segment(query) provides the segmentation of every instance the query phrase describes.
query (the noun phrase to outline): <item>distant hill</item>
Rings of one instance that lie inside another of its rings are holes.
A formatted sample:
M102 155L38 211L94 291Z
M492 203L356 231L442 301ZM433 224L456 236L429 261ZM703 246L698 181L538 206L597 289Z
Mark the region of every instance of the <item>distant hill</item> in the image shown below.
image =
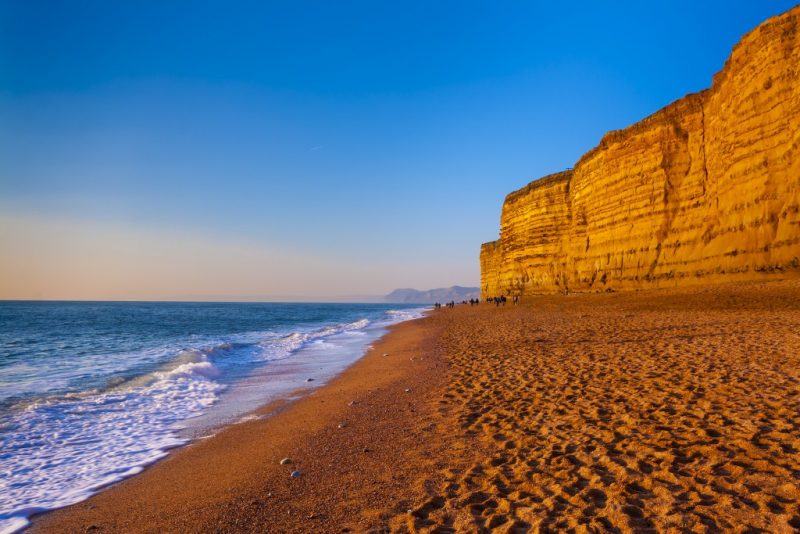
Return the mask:
M404 303L422 303L427 304L437 302L443 302L468 300L474 298L480 298L480 289L476 287L453 286L448 288L441 288L426 290L423 291L409 288L396 289L384 297L385 302Z

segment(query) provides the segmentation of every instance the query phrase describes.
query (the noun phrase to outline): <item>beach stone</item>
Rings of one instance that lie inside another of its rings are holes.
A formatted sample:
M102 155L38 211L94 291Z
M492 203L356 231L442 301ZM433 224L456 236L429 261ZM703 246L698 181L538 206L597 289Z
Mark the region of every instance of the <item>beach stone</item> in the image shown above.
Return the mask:
M367 453L370 452L370 449L366 447L365 446L362 450L363 453Z
M407 393L411 392L411 389L410 388L406 388L405 391Z
M291 459L287 457L280 460L279 464L281 465L285 465L293 463Z
M306 382L311 382L315 380L312 378L308 378L307 377Z
M347 423L345 422L340 422L337 427L341 429L346 427L347 425Z
M390 355L388 353L384 353L381 355L385 357L388 356Z
M298 478L301 476L301 472L299 470L295 470L291 472L290 477L293 478Z

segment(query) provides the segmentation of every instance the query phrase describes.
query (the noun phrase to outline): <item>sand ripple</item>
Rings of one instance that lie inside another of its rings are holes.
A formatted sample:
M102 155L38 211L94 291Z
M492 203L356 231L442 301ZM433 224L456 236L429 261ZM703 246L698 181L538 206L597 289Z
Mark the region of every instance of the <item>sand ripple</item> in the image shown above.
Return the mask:
M438 475L443 481L405 517L398 515L392 522L393 530L430 532L499 530L509 532L546 531L609 532L792 532L800 529L800 283L728 285L713 288L636 294L540 298L530 307L443 310L434 320L445 322L440 347L451 363L451 383L440 401L440 414L453 430L451 462Z

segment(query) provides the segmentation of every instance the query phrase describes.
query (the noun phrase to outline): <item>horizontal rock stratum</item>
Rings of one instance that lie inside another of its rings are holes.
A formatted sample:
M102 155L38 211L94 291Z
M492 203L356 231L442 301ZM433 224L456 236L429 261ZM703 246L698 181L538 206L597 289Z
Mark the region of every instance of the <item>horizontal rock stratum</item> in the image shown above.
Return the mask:
M584 155L571 170L544 177L507 196L501 214L501 239L481 246L481 290L483 296L659 287L793 275L800 276L800 162L796 156L800 145L800 34L798 28L799 6L760 25L738 42L721 72L715 75L710 89L684 97L626 129L606 133L599 145Z

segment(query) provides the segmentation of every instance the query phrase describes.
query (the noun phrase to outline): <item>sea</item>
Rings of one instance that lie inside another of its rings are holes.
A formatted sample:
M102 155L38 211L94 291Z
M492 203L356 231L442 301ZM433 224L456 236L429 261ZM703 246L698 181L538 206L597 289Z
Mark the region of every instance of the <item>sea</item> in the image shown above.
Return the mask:
M394 304L72 302L1 302L0 307L0 534L24 530L31 515L76 503L112 484L137 473L183 444L212 435L221 427L255 418L255 409L275 399L297 397L331 379L362 356L389 325L423 316L424 307Z

